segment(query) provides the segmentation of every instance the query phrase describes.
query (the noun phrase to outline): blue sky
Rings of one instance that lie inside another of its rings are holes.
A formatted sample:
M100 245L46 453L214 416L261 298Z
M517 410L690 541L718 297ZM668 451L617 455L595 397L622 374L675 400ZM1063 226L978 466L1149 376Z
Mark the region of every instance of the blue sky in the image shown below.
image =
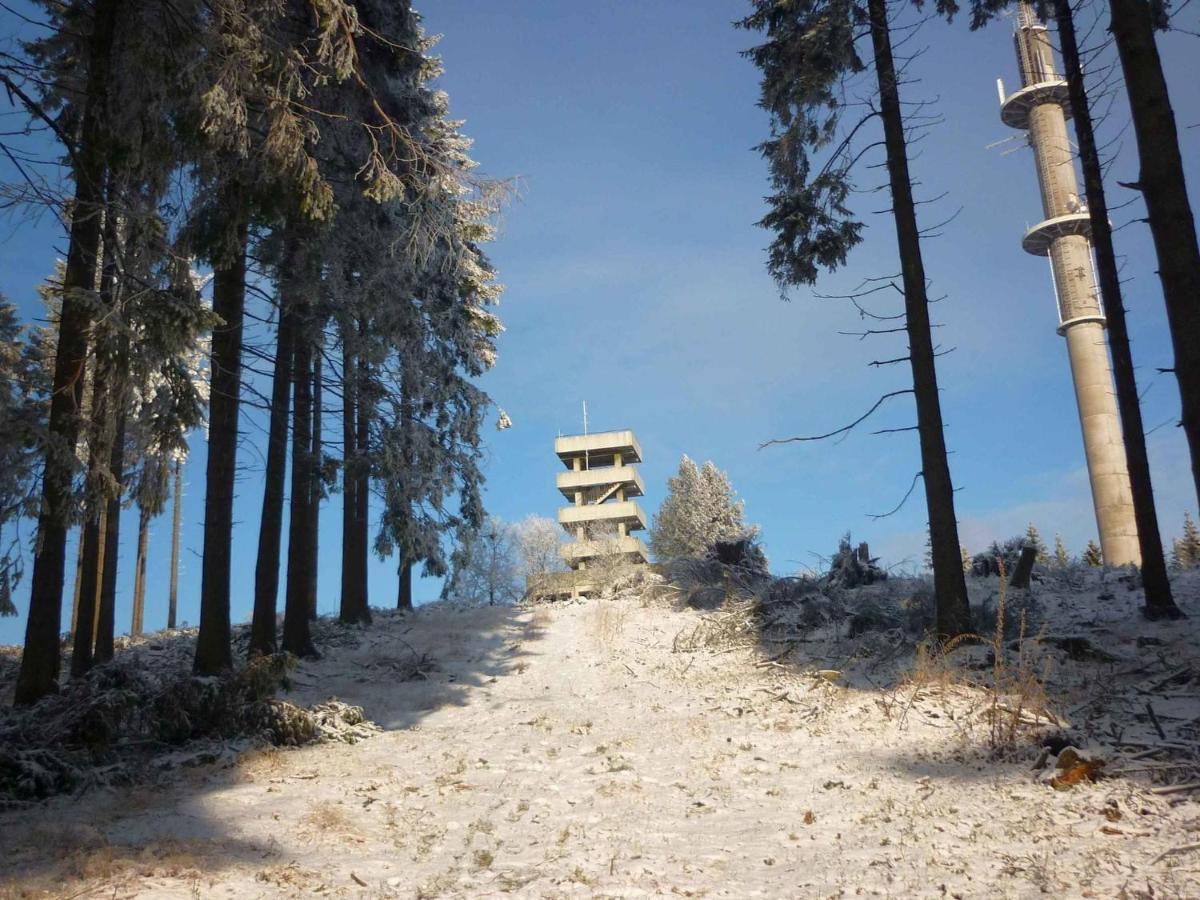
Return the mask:
M430 32L443 34L444 87L487 175L518 178L519 196L507 210L491 253L506 287L499 363L484 384L516 424L509 432L487 432L487 506L505 520L555 513L553 438L581 429L581 401L587 401L592 429L633 428L644 446L645 509L655 510L682 453L727 469L751 520L761 524L772 567L781 573L819 564L848 530L891 564L919 567L925 534L923 497L917 493L896 516L875 522L868 515L895 507L919 466L915 434L873 436L861 430L836 441L757 449L768 438L832 430L865 411L881 393L905 387L906 370L868 368L869 361L904 354L903 339L840 336L862 327L852 309L802 288L783 303L764 269L767 234L756 227L767 188L765 165L750 148L767 134L766 116L756 107L757 72L738 52L756 39L730 26L748 5L732 0L578 3L549 0L442 0L420 5ZM1011 133L999 122L995 78L1018 83L1007 22L977 33L932 21L907 46L929 48L913 65L904 98L935 100L944 122L913 148L921 196L949 195L920 211L926 225L963 210L924 251L937 303L938 343L956 350L938 362L963 541L973 551L1036 523L1048 541L1058 531L1076 553L1095 532L1067 361L1046 262L1022 253L1019 236L1041 216L1031 155L1017 140L988 149ZM1148 428L1156 488L1166 534L1177 534L1185 509L1195 510L1174 380L1155 371L1172 363L1149 232L1136 222L1117 232ZM0 289L33 315L35 283L45 278L65 243L53 221L0 220ZM261 423L248 420L236 515L233 618L248 618L261 482ZM1173 33L1161 38L1195 207L1200 202L1200 99L1184 88L1195 83L1197 38ZM204 457L199 436L186 475L180 619L197 620ZM844 271L822 280L816 291L833 294L897 269L894 234L886 216L867 215L867 238ZM164 625L170 525L166 515L152 526L147 627ZM337 608L340 496L322 508L321 609ZM1115 182L1137 178L1133 141L1119 101L1103 130L1121 145L1110 174ZM121 627L127 626L136 516L123 522ZM370 587L375 606L395 602L394 561L373 562ZM900 397L871 420L876 428L913 424L911 400ZM22 639L23 616L0 621L0 644ZM857 199L864 213L888 205L879 193ZM1113 213L1119 226L1141 215L1137 205ZM422 580L417 599L435 598L439 584ZM899 295L873 305L880 313L898 310ZM1130 193L1112 184L1113 206ZM863 172L863 187L882 175Z

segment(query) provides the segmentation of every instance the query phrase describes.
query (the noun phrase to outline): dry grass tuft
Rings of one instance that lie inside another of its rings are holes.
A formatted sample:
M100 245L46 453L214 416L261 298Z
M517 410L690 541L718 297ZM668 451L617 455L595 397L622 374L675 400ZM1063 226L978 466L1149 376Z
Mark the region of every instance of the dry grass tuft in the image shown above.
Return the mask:
M340 805L332 804L315 805L304 818L304 822L319 831L325 832L332 831L344 831L353 830L353 825L349 817Z
M260 748L249 750L239 756L236 761L236 766L241 773L252 779L257 776L275 776L281 774L286 767L285 753L276 746L267 745Z
M1058 720L1050 711L1044 684L1050 675L1051 659L1042 655L1040 635L1028 638L1026 611L1020 613L1018 635L1014 648L1015 654L1011 659L1006 650L1004 636L1007 595L1006 573L1001 562L999 597L997 608L997 621L991 643L993 658L992 681L989 691L989 744L994 753L1005 753L1015 748L1022 732L1045 724L1058 725Z
M59 851L59 863L54 869L36 877L6 878L0 889L0 900L54 896L74 897L88 895L110 889L114 895L133 894L140 878L162 878L196 880L212 868L212 861L228 851L219 841L166 839L142 844L108 844L95 833L80 837L80 829L62 828L55 831L63 840L56 847Z
M1047 725L1057 726L1059 721L1050 710L1045 685L1050 673L1051 659L1042 653L1040 634L1032 637L1027 633L1027 610L1020 610L1015 641L1005 641L1006 619L1009 609L1006 573L1001 561L996 619L991 636L962 635L943 643L929 638L917 645L911 674L904 685L911 692L899 720L903 722L908 710L922 692L944 693L959 687L983 688L982 714L988 725L987 743L993 754L999 756L1012 752L1027 733ZM950 654L967 644L981 644L989 648L987 675L983 680L956 663ZM895 699L884 707L889 715Z
M628 617L629 611L626 606L618 601L611 601L599 600L594 603L591 610L589 624L592 635L595 640L601 647L610 648L615 645L624 632Z

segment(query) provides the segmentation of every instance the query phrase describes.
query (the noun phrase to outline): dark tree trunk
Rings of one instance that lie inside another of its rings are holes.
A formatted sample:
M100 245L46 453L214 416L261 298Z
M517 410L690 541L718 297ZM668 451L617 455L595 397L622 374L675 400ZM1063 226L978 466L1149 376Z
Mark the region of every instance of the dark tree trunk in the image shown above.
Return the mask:
M82 586L84 558L85 554L83 529L81 528L79 536L76 557L76 565L70 633L71 640L73 641L77 630L80 599Z
M129 342L123 335L116 338L116 347L96 345L96 389L103 391L108 414L95 425L98 451L105 455L103 463L107 477L102 539L99 544L102 553L93 657L94 664L110 661L114 656L115 603L120 527L121 497L124 474L125 433L129 400ZM103 239L103 271L101 281L101 301L108 310L120 316L122 229L118 210L124 195L125 179L110 176L108 208L105 217ZM115 420L110 430L109 418Z
M37 537L38 550L32 566L30 605L23 654L14 697L16 705L28 705L57 689L60 660L59 635L61 629L67 530L69 526L74 453L79 431L78 413L82 402L90 316L86 293L94 289L100 248L105 156L103 136L115 22L122 0L96 0L88 53L88 70L80 139L75 155L75 191L48 424L49 448L46 454Z
M1172 598L1155 506L1138 391L1100 163L1080 59L1070 0L1055 0L1054 7L1072 109L1092 228L1092 239L1109 335L1118 405L1120 412L1142 562L1142 577L1145 594L1144 614L1148 618L1177 618L1182 615Z
M292 446L292 467L288 557L282 649L301 657L317 656L311 637L309 612L311 608L310 590L312 569L315 564L310 555L309 531L312 514L312 465L311 452L312 426L312 343L304 316L305 310L297 309L296 338L293 357L292 379L294 392L294 404Z
M359 442L360 424L364 421L359 392L359 365L355 350L354 324L342 323L343 358L342 362L343 408L343 517L340 620L346 623L371 622L366 596L365 571L360 569L361 542L365 542L365 534L360 527L361 508L359 494L361 480L359 472L365 461L363 454L366 442Z
M231 548L240 398L242 330L244 310L248 230L240 200L230 198L229 213L236 217L236 250L231 260L222 260L214 275L213 309L224 323L214 329L212 340L211 389L202 566L200 619L194 668L198 674L218 674L232 667L230 607Z
M290 380L294 339L293 317L285 300L281 299L273 380L263 501L255 576L255 596L249 649L251 654L270 654L276 651L276 613L278 597L283 510L284 503L291 385Z
M138 543L135 564L135 584L130 635L137 635L142 633L144 621L144 606L146 590L146 570L148 550L148 529L151 517L148 511L140 508L139 514Z
M400 564L398 573L399 577L397 609L402 610L413 610L412 581L412 562L405 560Z
M1022 549L1020 555L1011 575L1009 586L1016 589L1030 590L1031 585L1032 570L1037 558L1037 547L1031 544L1026 544Z
M321 343L316 343L313 348L312 363L312 421L311 464L309 488L310 492L310 513L306 531L307 546L311 562L308 587L310 620L317 620L318 581L319 573L319 520L320 506L323 495L322 466L322 402L323 396Z
M93 349L94 358L90 418L88 430L87 496L85 502L83 578L79 616L82 625L76 628L71 661L71 677L82 677L96 662L105 661L96 656L104 617L102 612L105 569L109 555L115 556L115 548L108 545L108 511L112 505L104 495L108 491L107 470L111 464L114 446L109 430L109 421L115 410L120 411L121 399L114 390L117 381L116 368L107 348L97 341ZM102 271L99 291L101 304L111 310L115 299L116 249L111 201L102 229Z
M357 497L357 481L355 470L357 463L356 391L355 356L348 327L342 325L342 370L343 408L342 427L343 449L343 483L341 593L339 611L340 620L347 623L357 622L358 602L354 568L356 531Z
M868 6L892 200L902 271L907 330L928 514L936 599L937 634L944 640L970 631L970 614L960 552L952 484L945 445L928 308L925 277L907 157L907 151L887 14L887 0L869 0Z
M357 437L356 446L359 456L359 464L356 470L356 495L357 507L355 524L357 532L355 543L356 557L355 562L356 576L361 594L361 608L365 621L370 621L368 569L369 551L369 520L370 476L369 432L373 407L370 394L368 361L360 356L358 360L357 421ZM367 328L366 322L362 320L359 324L359 334L365 339Z
M174 487L170 583L169 589L167 629L176 629L177 617L178 579L179 564L183 482L182 473L183 464L182 460L176 460L174 471Z
M1174 367L1181 398L1181 421L1188 442L1196 493L1200 498L1200 247L1187 191L1176 124L1153 30L1151 6L1146 0L1110 0L1111 31L1118 49L1128 95L1140 162L1137 186L1143 196L1156 252L1175 358Z
M76 678L85 674L93 666L98 597L102 575L100 568L102 564L101 535L101 515L89 513L81 529L81 547L82 563L79 607L72 649L70 670L71 676Z
M125 435L126 431L128 398L123 391L116 396L118 407L113 443L110 449L110 472L118 491L108 499L105 520L104 552L98 616L98 625L95 644L94 661L98 663L110 661L114 654L115 607L120 533L121 499L120 488L124 480ZM123 372L127 357L122 353L118 367Z

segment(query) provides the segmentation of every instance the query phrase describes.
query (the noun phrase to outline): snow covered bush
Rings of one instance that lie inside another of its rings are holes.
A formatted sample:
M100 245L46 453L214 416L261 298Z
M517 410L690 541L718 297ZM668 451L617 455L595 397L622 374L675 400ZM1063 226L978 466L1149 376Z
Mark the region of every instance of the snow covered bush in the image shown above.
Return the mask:
M973 558L970 574L977 577L985 577L991 575L998 575L1002 564L1006 573L1011 574L1016 565L1026 541L1026 536L1016 536L1002 542L994 541L988 549Z
M552 519L531 514L514 527L516 540L521 559L522 574L527 580L552 573L565 571L566 566L562 556L562 528Z

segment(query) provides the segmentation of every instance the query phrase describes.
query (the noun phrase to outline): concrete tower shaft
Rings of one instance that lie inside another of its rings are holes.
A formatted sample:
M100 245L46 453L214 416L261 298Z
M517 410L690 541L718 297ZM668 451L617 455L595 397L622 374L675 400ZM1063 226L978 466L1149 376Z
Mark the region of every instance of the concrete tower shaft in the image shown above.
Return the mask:
M1001 85L1001 118L1007 125L1027 131L1034 154L1045 219L1027 232L1022 245L1028 253L1049 257L1058 306L1060 334L1065 336L1077 400L1097 524L1105 562L1112 565L1141 564L1126 457L1104 329L1105 319L1092 263L1090 215L1081 199L1065 121L1070 113L1067 83L1057 71L1048 32L1025 0L1018 5L1015 38L1022 88L1006 96Z

